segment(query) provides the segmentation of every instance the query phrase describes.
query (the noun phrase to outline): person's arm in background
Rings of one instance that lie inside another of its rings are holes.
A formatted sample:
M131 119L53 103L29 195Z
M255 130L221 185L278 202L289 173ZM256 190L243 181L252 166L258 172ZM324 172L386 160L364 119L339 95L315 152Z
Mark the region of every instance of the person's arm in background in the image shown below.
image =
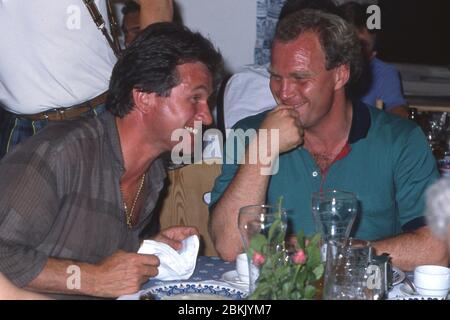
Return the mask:
M171 22L173 18L173 0L137 0L141 7L140 14L140 21L141 29L143 29L149 25L153 23L160 22Z

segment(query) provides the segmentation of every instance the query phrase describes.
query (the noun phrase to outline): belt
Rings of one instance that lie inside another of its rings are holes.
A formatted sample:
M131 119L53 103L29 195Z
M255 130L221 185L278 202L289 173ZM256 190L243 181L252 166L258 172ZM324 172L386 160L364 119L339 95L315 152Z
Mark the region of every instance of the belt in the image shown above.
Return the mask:
M40 113L27 115L23 114L19 116L19 117L34 121L43 120L54 121L71 120L79 118L83 114L89 111L106 102L107 92L106 92L90 100L80 104L65 108L54 108Z

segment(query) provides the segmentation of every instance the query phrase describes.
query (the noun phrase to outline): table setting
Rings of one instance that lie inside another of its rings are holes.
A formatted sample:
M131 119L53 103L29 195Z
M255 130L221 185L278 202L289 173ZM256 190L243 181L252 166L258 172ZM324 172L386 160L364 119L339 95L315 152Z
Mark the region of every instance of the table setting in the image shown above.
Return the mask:
M165 281L154 279L149 280L137 294L119 297L119 300L144 300L165 299L163 298L182 300L183 298L190 299L195 298L204 300L216 298L238 300L246 299L248 294L248 282L241 281L237 272L236 262L228 262L224 261L218 257L202 256L198 256L196 260L196 266L192 275L187 280L177 280ZM440 300L444 298L429 297L420 295L409 290L409 286L405 283L405 279L414 280L414 272L404 272L395 267L392 270L393 284L385 299L390 300ZM190 295L182 295L186 293Z
M281 207L282 198L277 206L259 205L241 207L238 218L238 226L243 244L244 252L238 255L235 262L225 262L218 257L198 256L199 239L196 235L189 237L182 242L182 248L177 251L166 244L150 240L145 241L137 253L154 254L160 259L159 274L145 283L140 291L134 294L119 297L118 300L231 300L254 299L277 300L319 299L330 300L442 300L447 299L450 283L450 268L431 265L415 267L414 272L405 272L393 266L388 254L376 255L370 241L351 238L349 234L356 215L357 202L355 194L334 190L313 194L312 209L318 232L310 237L306 237L301 230L295 236L295 244L286 237L287 221L286 210Z
M195 264L194 268L190 270L190 274L185 274L183 279L176 276L171 279L167 276L168 272L165 272L164 278L169 280L163 280L159 278L152 278L142 286L140 291L132 295L120 296L118 300L155 300L174 299L178 300L189 299L200 299L205 300L209 299L240 300L248 298L249 286L248 272L248 261L245 254L241 254L244 259L239 259L235 262L227 262L215 256L199 256L195 255ZM393 266L392 271L392 285L385 298L389 300L437 300L441 298L423 296L408 289L409 287L404 280L414 281L414 272L405 272ZM243 270L244 275L238 273L238 270ZM195 240L191 240L194 244L195 249Z

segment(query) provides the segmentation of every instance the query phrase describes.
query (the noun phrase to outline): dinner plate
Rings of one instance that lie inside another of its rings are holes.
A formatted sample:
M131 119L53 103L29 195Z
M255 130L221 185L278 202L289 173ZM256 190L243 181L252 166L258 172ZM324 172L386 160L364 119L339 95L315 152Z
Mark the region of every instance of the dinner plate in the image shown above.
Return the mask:
M238 274L236 270L232 270L232 271L225 272L220 279L239 289L243 291L248 291L249 289L249 283L247 282L241 281Z
M391 284L396 285L404 281L406 275L405 274L405 273L396 267L393 267L392 269L393 275L392 279L393 283Z
M139 298L141 300L240 300L247 297L247 293L231 286L207 283L193 282L183 282L171 284L161 285L152 287L142 292Z

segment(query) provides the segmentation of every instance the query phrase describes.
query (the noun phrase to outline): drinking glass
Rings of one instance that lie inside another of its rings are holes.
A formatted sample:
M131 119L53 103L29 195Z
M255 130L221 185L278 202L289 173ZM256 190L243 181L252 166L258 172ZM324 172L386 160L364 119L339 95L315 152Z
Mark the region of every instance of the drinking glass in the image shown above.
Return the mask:
M381 285L375 286L372 278L376 277L380 277L380 274L371 274L372 270L376 266L371 264L372 260L372 248L368 241L350 239L345 242L328 242L327 251L325 275L323 298L327 300L368 300L379 299L381 296Z
M327 190L313 193L312 198L312 210L317 231L321 233L322 237L322 258L325 262L326 254L326 247L328 242L345 242L349 236L357 214L358 202L355 194L350 192L335 190Z
M285 243L285 239L287 224L287 214L285 209L281 209L268 205L252 205L243 207L239 210L238 225L244 249L248 254L253 240L263 236L267 241L265 251L271 256L275 257L280 257L280 264L284 263L286 258ZM256 287L256 283L259 276L259 269L261 265L256 257L251 257L247 254L249 269L249 294L253 293ZM276 224L279 220L276 218L281 218L281 224Z

